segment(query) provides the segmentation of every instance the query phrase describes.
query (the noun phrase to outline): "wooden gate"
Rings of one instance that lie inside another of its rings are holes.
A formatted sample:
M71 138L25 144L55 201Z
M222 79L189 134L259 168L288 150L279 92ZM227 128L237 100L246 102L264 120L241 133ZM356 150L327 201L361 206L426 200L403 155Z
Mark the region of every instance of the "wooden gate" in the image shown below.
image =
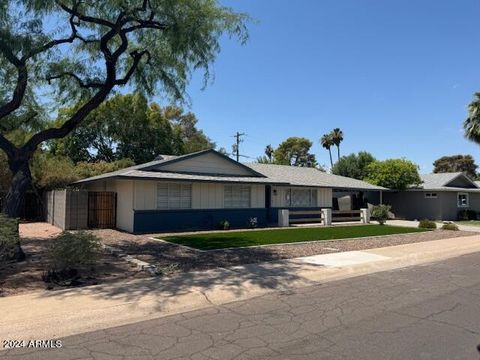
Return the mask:
M116 192L88 192L88 228L116 228Z

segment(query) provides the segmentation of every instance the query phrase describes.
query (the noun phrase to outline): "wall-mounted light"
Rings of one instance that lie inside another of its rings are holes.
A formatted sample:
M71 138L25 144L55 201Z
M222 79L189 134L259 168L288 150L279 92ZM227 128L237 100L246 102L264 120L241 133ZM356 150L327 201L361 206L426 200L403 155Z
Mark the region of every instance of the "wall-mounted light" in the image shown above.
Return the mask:
M273 189L273 195L276 196L277 194L277 189Z

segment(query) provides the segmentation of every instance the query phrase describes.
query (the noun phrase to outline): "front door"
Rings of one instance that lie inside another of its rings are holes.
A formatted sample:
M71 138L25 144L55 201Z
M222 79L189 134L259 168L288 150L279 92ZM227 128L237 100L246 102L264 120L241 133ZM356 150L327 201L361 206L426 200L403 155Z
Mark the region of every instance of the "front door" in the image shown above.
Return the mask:
M265 188L265 208L270 208L271 206L271 187L270 185L266 185Z

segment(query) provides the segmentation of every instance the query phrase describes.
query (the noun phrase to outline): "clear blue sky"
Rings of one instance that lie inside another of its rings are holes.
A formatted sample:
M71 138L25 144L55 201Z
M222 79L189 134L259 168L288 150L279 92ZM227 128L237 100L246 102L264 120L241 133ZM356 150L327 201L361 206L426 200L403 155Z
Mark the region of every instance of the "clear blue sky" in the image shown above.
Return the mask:
M247 12L259 22L250 26L250 41L244 46L229 40L222 41L222 51L214 66L215 80L205 90L201 91L201 82L194 78L188 90L191 100L191 109L200 119L200 126L217 144L231 150L234 132L238 130L248 134L240 149L243 154L253 157L263 154L264 146L270 143L275 146L289 136L304 136L314 141L313 150L320 164L328 164L328 153L317 143L320 136L335 127L342 128L346 136L341 148L344 154L367 149L378 158L405 157L419 164L422 172L431 172L431 162L440 156L459 153L470 153L480 161L480 147L469 142L462 137L461 125L466 113L466 107L475 91L480 91L480 55L478 21L480 1L415 0L282 0L268 1L250 0L222 2L238 11Z

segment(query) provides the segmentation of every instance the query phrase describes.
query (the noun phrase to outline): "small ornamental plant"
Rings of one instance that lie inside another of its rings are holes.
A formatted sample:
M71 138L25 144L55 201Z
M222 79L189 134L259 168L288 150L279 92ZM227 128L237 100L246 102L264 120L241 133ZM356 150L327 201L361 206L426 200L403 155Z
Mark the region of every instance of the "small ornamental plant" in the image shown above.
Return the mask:
M391 206L382 204L383 205L379 205L373 206L371 213L371 217L372 217L376 220L377 220L380 225L384 225L389 216L389 212L391 208Z
M219 229L224 230L229 230L230 228L230 224L228 220L223 220L221 221L220 221L219 225Z
M258 224L258 220L257 217L251 217L249 220L249 227L253 229L253 228L257 228Z
M459 230L458 226L454 223L445 223L444 225L443 223L442 229L445 230L457 231Z
M44 275L44 282L63 283L70 286L72 281L79 281L82 271L89 270L93 270L101 255L102 247L99 238L87 232L80 231L78 232L64 232L52 241L52 243L48 250L49 267ZM66 281L70 282L64 283Z
M437 227L436 223L433 221L426 219L419 221L419 223L418 228L427 229L436 229Z

